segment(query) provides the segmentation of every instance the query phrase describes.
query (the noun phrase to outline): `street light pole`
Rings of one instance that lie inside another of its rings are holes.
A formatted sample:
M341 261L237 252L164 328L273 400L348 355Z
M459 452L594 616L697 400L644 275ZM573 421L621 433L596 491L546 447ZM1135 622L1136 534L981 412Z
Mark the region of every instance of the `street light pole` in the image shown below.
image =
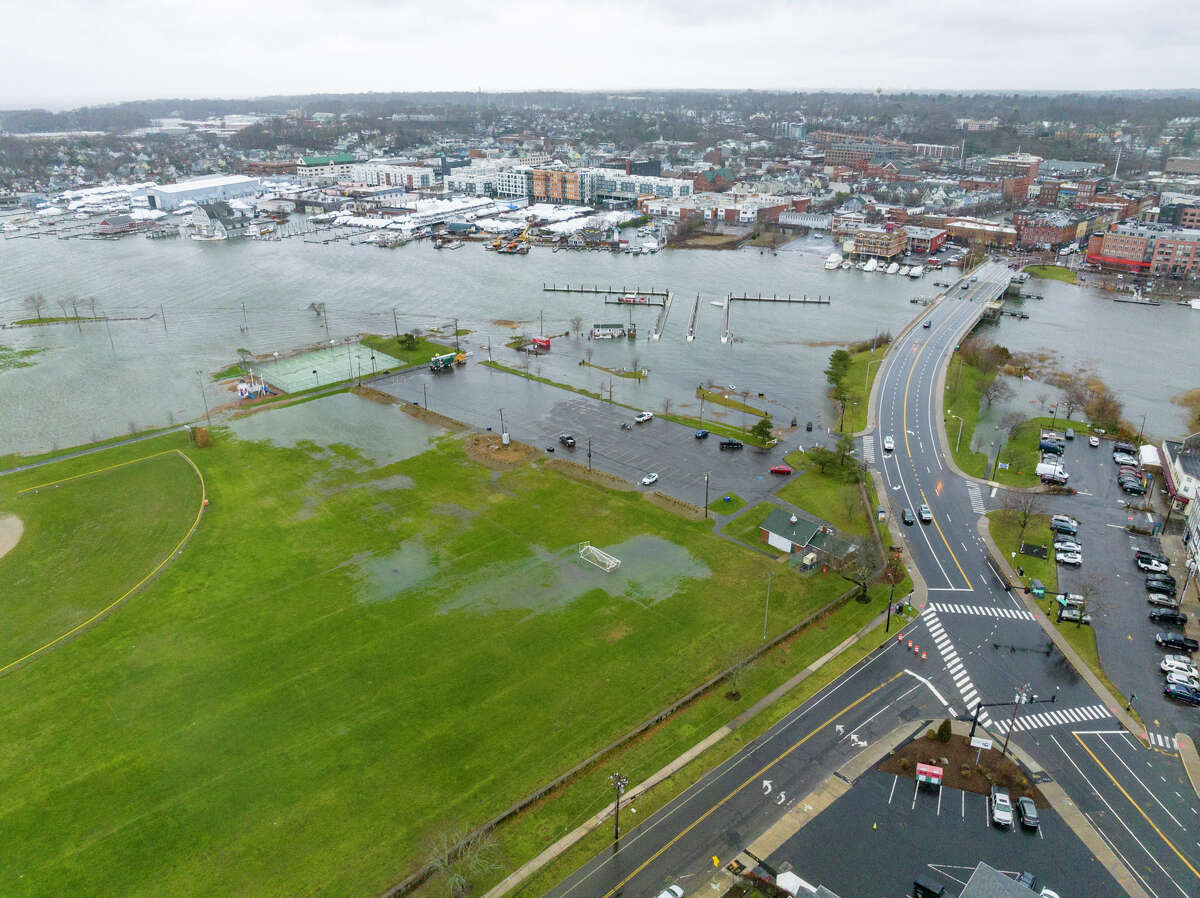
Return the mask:
M1057 402L1052 408L1053 412L1052 423L1052 429L1055 427L1057 415L1058 406Z
M894 582L889 587L889 597L887 611L887 616L885 628L885 633L890 633L890 620L893 606L894 588Z
M204 386L203 373L198 369L196 369L197 376L198 374L202 397L204 403L206 422L209 428L211 429L211 423L210 412L206 393Z
M1144 425L1148 414L1144 413L1139 430L1137 440L1137 444L1140 450L1141 442L1144 430Z
M705 473L705 494L704 511L706 520L708 516L709 490L709 473Z
M958 419L960 422L960 426L958 430L955 447L955 452L959 451L963 426L963 417L950 413L949 417Z
M504 422L503 408L500 408L499 411L501 426L501 433L502 435L506 432ZM589 453L590 455L590 448Z
M623 775L619 773L611 774L609 778L614 787L615 793L614 818L614 825L613 838L614 842L619 841L619 815L620 799L628 785L628 779Z

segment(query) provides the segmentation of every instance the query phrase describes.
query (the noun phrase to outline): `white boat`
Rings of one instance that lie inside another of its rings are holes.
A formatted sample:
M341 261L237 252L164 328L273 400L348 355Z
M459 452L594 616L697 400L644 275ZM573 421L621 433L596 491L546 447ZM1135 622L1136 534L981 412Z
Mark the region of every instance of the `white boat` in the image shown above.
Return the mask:
M878 259L872 258L866 262L863 270L867 272L874 272L878 267Z
M829 255L825 263L825 270L835 270L840 267L843 260L843 258L840 254L835 252Z
M886 273L890 275L895 274L899 271L900 267L899 263L893 261L886 270Z
M725 308L726 304L724 301L710 301L711 305L718 308Z
M917 265L912 267L909 271L909 276L913 278L918 278L922 276L924 272L924 267L920 265Z
M852 263L848 261L843 261L840 267L843 270L848 270L852 267Z
M908 276L911 270L910 266L905 265L901 267L898 273L902 276Z
M1186 302L1189 307L1194 310L1200 311L1200 299L1193 299Z
M855 267L859 270L865 270L866 262L860 261L855 264Z

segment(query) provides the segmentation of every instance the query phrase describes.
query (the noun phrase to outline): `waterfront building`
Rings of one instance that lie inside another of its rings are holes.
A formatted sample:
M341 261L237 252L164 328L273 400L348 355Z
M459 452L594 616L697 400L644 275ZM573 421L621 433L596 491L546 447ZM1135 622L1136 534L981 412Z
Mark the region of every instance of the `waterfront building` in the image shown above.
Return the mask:
M358 161L350 154L344 154L302 157L297 163L296 178L299 183L306 186L331 184L352 179L352 167Z
M907 244L907 228L888 225L865 225L854 231L854 254L858 256L890 259L904 254Z
M167 211L172 211L188 200L197 204L230 200L255 195L261 188L261 179L242 175L212 175L166 185L150 187L147 192L150 207Z
M1143 272L1159 276L1200 278L1200 229L1180 228L1169 225L1134 222L1121 222L1106 232L1094 234L1089 242L1086 260L1107 269L1134 272Z
M907 251L912 254L928 255L936 251L944 244L948 233L943 229L908 225L904 229L906 235Z
M350 181L371 186L399 186L411 191L430 188L434 185L436 174L435 169L419 165L408 159L377 157L364 162L357 162L350 165Z

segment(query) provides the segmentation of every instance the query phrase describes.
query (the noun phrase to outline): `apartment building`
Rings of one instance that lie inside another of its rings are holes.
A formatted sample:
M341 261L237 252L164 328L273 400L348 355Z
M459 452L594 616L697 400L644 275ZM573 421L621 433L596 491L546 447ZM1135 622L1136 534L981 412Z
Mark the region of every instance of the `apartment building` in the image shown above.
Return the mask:
M334 155L300 157L296 167L296 178L302 185L313 185L334 184L340 181L352 180L352 167L358 162L351 154L338 154Z
M1134 222L1124 222L1103 233L1094 234L1088 244L1087 261L1107 269L1148 273L1157 276L1200 278L1200 229L1174 227L1169 225Z
M1022 177L1037 178L1042 157L1024 153L1013 153L992 157L987 161L986 170L989 175L996 177Z
M904 227L865 225L854 231L854 254L858 256L888 259L903 255L907 246L907 233Z
M657 217L684 219L700 214L707 222L722 222L730 224L753 224L759 222L777 221L782 212L805 212L810 198L772 195L727 193L721 194L699 193L690 196L644 200L641 207L645 213Z
M350 166L350 180L370 186L403 187L409 190L427 189L435 185L436 173L434 169L416 165L409 159L379 157L360 163L356 163Z

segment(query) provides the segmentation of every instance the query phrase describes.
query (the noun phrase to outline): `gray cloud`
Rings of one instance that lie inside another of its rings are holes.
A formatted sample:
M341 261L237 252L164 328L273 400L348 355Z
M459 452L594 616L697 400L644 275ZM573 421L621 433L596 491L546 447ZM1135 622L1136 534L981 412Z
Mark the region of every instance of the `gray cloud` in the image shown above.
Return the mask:
M1164 18L1149 15L1130 23L1128 0L1063 0L999 4L865 0L762 0L748 5L719 0L611 0L603 4L575 4L545 0L463 0L447 3L370 0L295 0L279 3L106 0L35 3L0 0L9 39L0 58L0 107L63 106L151 97L246 96L286 93L458 89L474 90L691 88L1044 89L1186 88L1200 84L1200 4L1176 4Z

